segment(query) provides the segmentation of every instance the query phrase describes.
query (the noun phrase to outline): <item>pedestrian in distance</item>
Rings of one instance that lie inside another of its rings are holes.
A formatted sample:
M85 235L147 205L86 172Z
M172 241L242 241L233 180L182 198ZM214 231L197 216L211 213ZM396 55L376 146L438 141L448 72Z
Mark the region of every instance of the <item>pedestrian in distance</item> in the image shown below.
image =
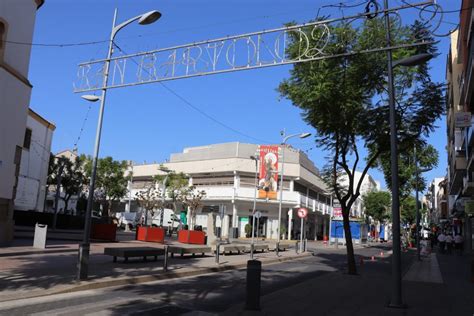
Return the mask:
M446 234L445 236L444 232L441 232L438 237L439 252L442 253L444 253L446 244Z
M455 246L456 251L457 249L458 255L462 255L463 249L463 239L462 235L458 233L454 238Z
M452 253L453 243L453 238L451 233L449 233L448 235L447 233L446 239L446 243L447 253L450 254Z

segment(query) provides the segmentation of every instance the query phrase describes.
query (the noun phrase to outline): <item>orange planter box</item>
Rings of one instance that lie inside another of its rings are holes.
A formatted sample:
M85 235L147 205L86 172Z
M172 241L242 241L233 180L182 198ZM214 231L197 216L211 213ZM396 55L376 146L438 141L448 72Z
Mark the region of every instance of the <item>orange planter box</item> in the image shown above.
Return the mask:
M91 234L91 238L94 239L104 240L111 241L116 241L116 236L117 226L114 224L94 224L92 225Z
M178 241L182 243L193 244L205 244L205 233L201 231L184 230L180 230L178 233Z
M146 241L147 229L147 227L143 227L139 226L136 230L136 240L142 241Z
M153 227L137 227L136 234L136 240L142 241L153 242L164 243L165 234L165 230L163 228Z

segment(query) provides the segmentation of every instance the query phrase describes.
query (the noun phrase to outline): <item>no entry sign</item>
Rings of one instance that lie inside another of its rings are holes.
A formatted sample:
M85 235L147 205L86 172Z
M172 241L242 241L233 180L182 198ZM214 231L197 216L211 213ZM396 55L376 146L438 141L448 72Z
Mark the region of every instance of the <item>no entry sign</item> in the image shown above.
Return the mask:
M306 218L307 214L308 214L308 210L305 208L300 208L299 210L298 208L297 214L299 218Z

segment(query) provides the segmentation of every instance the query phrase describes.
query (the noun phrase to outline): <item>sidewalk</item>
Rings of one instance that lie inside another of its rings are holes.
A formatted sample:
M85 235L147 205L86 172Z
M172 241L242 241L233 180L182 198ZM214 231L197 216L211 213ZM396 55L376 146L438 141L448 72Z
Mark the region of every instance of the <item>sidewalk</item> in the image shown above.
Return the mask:
M162 244L133 241L122 241L118 243L92 243L89 270L89 281L75 282L78 247L77 243L54 241L44 250L25 245L27 241L17 241L14 247L0 248L0 302L15 299L19 297L24 298L120 285L141 283L164 279L195 275L246 267L246 262L250 259L248 254L220 256L220 264L215 264L215 257L210 255L193 257L189 256L169 258L167 272L163 272L163 257L159 257L157 261L150 261L144 262L138 258L131 258L129 263L122 263L122 259L113 264L112 257L103 255L103 247L150 247L163 248ZM280 257L276 256L274 252L257 253L253 256L266 264L296 259L311 255L310 253L298 255L293 250L280 252Z
M341 272L329 273L288 288L283 289L261 297L261 311L257 312L243 311L244 305L233 306L224 315L305 315L311 314L336 316L355 315L441 315L472 316L474 312L474 283L470 282L470 257L466 256L444 255L433 254L419 262L415 260L413 252L404 254L405 269L403 270L404 278L402 282L402 289L403 303L407 305L405 309L395 309L386 307L389 303L391 292L391 258L387 257L374 262L366 259L359 269L359 275L355 276L348 275Z

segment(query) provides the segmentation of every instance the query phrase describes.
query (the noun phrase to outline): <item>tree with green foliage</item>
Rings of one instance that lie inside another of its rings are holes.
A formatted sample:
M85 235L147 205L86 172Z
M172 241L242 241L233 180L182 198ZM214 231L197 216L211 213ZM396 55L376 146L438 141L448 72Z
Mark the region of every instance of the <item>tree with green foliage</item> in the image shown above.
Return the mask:
M110 157L105 157L98 160L95 186L94 199L100 203L107 212L107 216L111 217L111 213L112 203L122 198L128 192L127 187L130 176L125 176L128 166L128 161L117 161ZM92 157L87 157L85 165L86 174L90 179L92 171Z
M280 94L292 101L294 105L301 109L304 120L316 129L316 143L329 153L328 163L323 170L324 179L340 203L342 211L347 253L347 265L349 275L357 273L349 221L351 207L360 195L360 188L369 169L375 167L380 156L390 152L389 117L389 109L387 94L387 65L385 52L378 52L353 54L354 52L386 46L385 29L383 19L376 18L364 21L357 29L349 24L329 25L330 36L323 52L328 55L348 55L343 58L328 58L310 62L294 64L290 72L290 78L283 81L279 87ZM435 122L444 112L444 101L441 84L433 83L428 72L428 65L409 68L398 67L394 68L394 79L396 95L397 121L399 129L418 132L418 136L401 138L401 144L403 148L413 147L413 141L422 142L422 135L427 136L435 127ZM416 22L410 26L403 26L397 31L392 30L392 45L401 45L419 41L420 36L429 39L421 23ZM435 52L437 48L427 45L411 48L393 50L394 61L422 52ZM300 34L296 32L287 32L291 40L286 51L289 58L297 58L300 53ZM303 31L310 40L310 45L318 46L323 28L315 29L309 27ZM355 176L356 170L362 170L362 175L357 181ZM347 179L347 185L342 185L341 178ZM366 157L360 156L363 151L369 152Z
M82 192L87 181L86 175L84 173L84 165L85 161L83 156L79 156L73 161L65 157L56 157L51 154L49 162L47 184L54 187L57 183L58 178L60 175L60 184L64 195L58 195L65 203L64 209L65 213L68 209L69 202L72 196L77 196L79 197Z
M170 202L168 205L173 209L174 213L177 213L179 206L183 204L184 196L187 195L190 188L189 183L189 179L184 173L180 172L178 173L163 166L160 166L159 169L167 174L165 175L158 175L154 177L154 180L161 184L166 180L165 184L166 190L166 195Z
M415 223L416 219L416 199L411 195L409 195L401 201L401 208L400 213L401 217L401 221L409 225Z
M390 217L390 211L389 213L391 202L391 194L386 191L371 191L362 196L363 200L365 209L365 214L372 217L376 221L382 223Z

